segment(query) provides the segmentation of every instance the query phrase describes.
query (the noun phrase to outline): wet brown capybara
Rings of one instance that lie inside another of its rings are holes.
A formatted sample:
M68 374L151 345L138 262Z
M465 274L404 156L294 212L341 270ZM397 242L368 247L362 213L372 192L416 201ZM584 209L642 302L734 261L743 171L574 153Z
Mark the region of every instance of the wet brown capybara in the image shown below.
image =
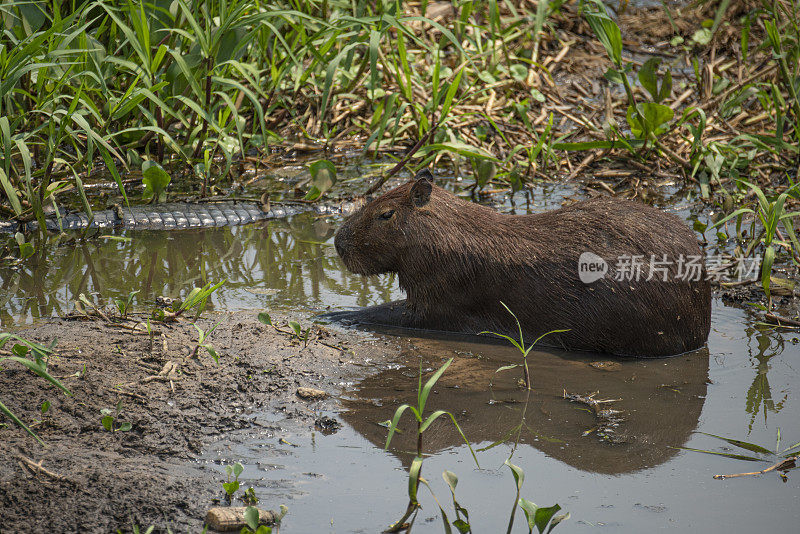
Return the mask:
M425 170L412 181L390 191L367 204L345 221L335 236L335 247L349 270L362 275L396 272L407 300L332 315L353 322L469 333L495 331L518 337L516 323L501 302L518 316L527 344L548 331L566 329L570 331L546 336L542 343L566 348L644 357L674 355L704 346L710 329L711 294L701 250L692 231L677 217L641 203L604 197L584 201L556 210L534 215L507 215L459 198L431 183Z

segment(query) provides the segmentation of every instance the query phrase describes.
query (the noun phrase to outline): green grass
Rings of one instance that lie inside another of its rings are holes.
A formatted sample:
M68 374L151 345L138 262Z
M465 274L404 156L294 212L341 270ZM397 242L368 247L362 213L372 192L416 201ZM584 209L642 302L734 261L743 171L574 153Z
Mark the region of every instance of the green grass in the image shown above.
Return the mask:
M748 0L744 9L738 2L704 2L678 10L663 4L663 20L640 15L630 6L618 17L609 17L603 4L593 1L540 1L454 0L451 7L426 2L314 0L245 1L237 0L65 1L11 0L0 7L0 217L44 221L45 209L70 197L92 215L84 182L111 176L127 200L138 201L140 187L124 191L122 179L142 177L146 197L158 202L179 174L186 190L209 196L220 190L215 183L230 180L234 163L247 156L269 164L271 151L292 146L360 149L365 153L418 146L408 163L414 169L433 163L451 165L459 175L473 175L476 188L492 183L518 191L530 180L580 177L591 183L595 166L634 169L642 174L675 176L711 203L740 179L758 185L769 198L781 194L797 171L800 131L798 0ZM329 171L314 184L319 193L336 178ZM672 32L659 40L650 37L653 23ZM661 55L641 58L644 45L655 47Z

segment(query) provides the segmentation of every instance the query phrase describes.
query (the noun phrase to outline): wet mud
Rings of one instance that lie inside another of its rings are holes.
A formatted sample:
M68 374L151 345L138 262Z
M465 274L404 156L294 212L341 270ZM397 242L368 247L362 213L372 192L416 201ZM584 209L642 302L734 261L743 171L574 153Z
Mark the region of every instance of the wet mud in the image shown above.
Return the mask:
M313 326L307 344L257 321L255 311L205 316L196 323L203 329L222 321L208 341L220 356L218 365L203 349L191 356L198 334L189 322L155 326L152 346L148 335L97 321L49 320L15 333L46 345L57 339L56 350L47 367L74 395L69 397L17 364L8 364L0 375L0 399L26 423L47 443L44 448L20 428L9 423L0 427L0 532L130 532L134 525L178 532L201 532L206 510L224 494L221 475L200 469L195 460L206 445L234 431L263 432L267 427L277 439L285 432L311 432L320 412L333 406L342 386L365 372L361 364L366 358L374 362L391 355L393 349L382 342L378 351L365 334ZM108 431L101 425L101 409L114 409L121 401L121 411L115 424L131 423L131 431ZM302 399L296 394L299 387L317 388L329 394L323 399ZM39 408L44 400L52 403L48 412L42 415ZM255 413L278 414L267 421ZM279 503L263 503L263 507L277 507ZM281 318L273 314L273 321L281 324Z

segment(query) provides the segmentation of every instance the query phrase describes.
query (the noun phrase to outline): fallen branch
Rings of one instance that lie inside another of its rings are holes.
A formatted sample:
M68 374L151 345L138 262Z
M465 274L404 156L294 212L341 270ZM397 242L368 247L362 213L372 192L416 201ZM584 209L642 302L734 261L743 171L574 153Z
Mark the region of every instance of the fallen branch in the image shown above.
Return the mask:
M791 456L793 457L786 458L763 470L754 472L739 473L727 475L714 475L713 478L721 480L721 479L760 475L774 470L785 471L792 469L796 467L796 461L800 456Z
M35 475L40 473L56 481L69 481L70 479L63 475L50 471L42 466L43 460L40 460L38 463L22 455L17 455L17 457L20 461L20 466L28 469Z
M764 317L766 322L780 326L800 327L800 321L793 319L788 318L771 313L766 313Z

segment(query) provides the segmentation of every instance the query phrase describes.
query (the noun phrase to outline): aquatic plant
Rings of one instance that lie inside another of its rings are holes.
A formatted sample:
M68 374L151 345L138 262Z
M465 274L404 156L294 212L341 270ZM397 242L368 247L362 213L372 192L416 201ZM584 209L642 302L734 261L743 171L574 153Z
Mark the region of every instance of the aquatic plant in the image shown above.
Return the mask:
M304 330L302 326L299 322L292 320L286 321L291 330L286 330L279 327L273 323L270 315L266 312L260 312L257 317L260 322L266 325L271 326L278 332L289 335L292 338L303 342L303 346L307 347L310 334L312 327L310 326Z
M771 450L763 446L753 443L703 432L697 432L716 439L721 440L733 446L755 454L741 454L684 447L679 448L691 451L727 457L738 460L759 462L770 461L775 463L761 471L724 475L714 475L714 479L722 479L758 475L773 471L777 472L785 479L785 472L796 467L796 463L800 455L800 441L788 447L781 448L781 431L778 427L775 449Z
M387 451L393 436L398 430L399 421L406 410L410 410L416 420L417 434L416 454L409 468L409 480L408 491L409 501L407 509L402 518L392 525L387 531L394 532L404 529L404 522L419 508L418 493L419 484L422 483L429 487L427 482L421 475L423 460L423 439L424 433L436 419L444 415L448 416L468 447L477 466L480 467L475 453L452 413L442 410L436 410L424 418L425 409L430 392L442 375L452 362L454 358L450 358L423 385L421 363L418 382L416 407L409 404L403 404L397 408L390 424L385 447ZM446 528L449 528L446 516L442 510L443 518Z
M11 356L0 357L0 364L6 361L10 361L19 363L54 385L67 395L72 396L71 392L57 379L50 375L47 370L47 363L53 351L53 346L48 347L29 341L10 333L0 332L0 349L8 343L14 343L11 349ZM4 414L38 441L42 446L46 444L0 400L0 412ZM33 360L27 355L33 356ZM43 413L47 410L42 408Z
M190 355L191 358L196 357L200 348L202 348L214 359L215 363L219 364L219 356L216 350L207 340L222 321L221 319L210 328L211 329L205 330L201 329L195 322L191 323L198 332L198 340Z
M797 189L800 184L794 184L771 201L759 186L740 179L739 186L750 190L755 196L753 203L747 202L746 206L755 205L751 207L740 207L708 227L708 229L718 228L732 219L736 219L736 236L744 245L740 247L741 257L746 257L756 252L758 245L763 245L763 257L761 261L760 280L768 301L767 310L772 309L772 297L770 289L772 278L772 271L777 252L776 245L780 245L787 250L790 260L796 264L800 264L800 245L794 229L794 220L800 212L787 212L785 208L786 202L789 198L800 200L800 194ZM741 227L744 214L752 214L749 240L742 239ZM781 232L780 227L786 232L788 242ZM756 228L756 220L761 224L760 228Z
M548 507L540 507L528 500L520 497L520 493L524 480L524 471L519 467L506 460L504 464L509 467L513 475L516 488L516 494L515 501L510 516L507 532L511 534L517 507L521 508L525 514L530 534L534 527L542 534L551 532L556 526L570 517L569 513L558 515L554 515L562 509L558 504Z
M127 432L132 429L132 425L130 422L122 421L119 419L122 412L122 401L119 400L114 410L106 408L100 410L102 416L101 421L101 426L110 432Z
M114 298L113 301L116 307L120 317L123 319L127 318L128 313L130 310L133 299L141 290L132 290L128 295L125 300L118 298ZM148 329L149 327L149 318L148 320Z
M226 499L229 505L231 503L234 495L239 488L240 484L238 479L244 469L242 463L236 462L232 465L226 465L225 469L227 476L227 482L223 482L222 484L226 494ZM231 476L233 476L233 480L231 480Z
M476 183L492 180L518 191L524 181L550 177L567 166L574 177L599 157L669 162L698 183L705 196L714 174L750 173L749 180L762 179L797 153L799 101L797 91L799 36L796 0L765 1L737 19L724 16L733 2L719 2L713 20L684 39L665 3L664 11L676 32L668 51L685 57L694 65L696 81L676 74L675 90L689 91L688 96L672 97L669 69L659 77L657 60L646 60L637 77L648 97L643 100L627 80L630 71L618 27L598 2L541 1L532 14L511 3L485 2L421 3L345 1L308 2L221 0L54 2L11 0L0 5L0 192L0 215L44 223L45 207L59 204L65 194L75 195L90 218L92 212L84 181L101 172L110 176L128 202L122 175L141 176L148 197L163 198L165 178L181 176L203 195L213 194L216 186L245 155L266 159L272 147L308 149L347 145L369 151L420 144L408 164L419 167L441 158L476 168ZM557 87L553 72L579 52L573 42L592 35L601 41L613 63L609 76L626 90L619 122L612 96L604 103L601 95ZM736 45L745 64L737 77L726 62L702 65L712 43L719 59ZM739 42L725 48L714 43L724 25L740 31ZM560 149L592 151L583 161L565 159ZM595 122L605 107L606 129ZM617 122L629 125L632 136L624 135ZM719 132L720 119L731 129Z
M205 309L209 297L228 281L225 279L213 285L210 281L201 287L195 287L191 289L183 301L176 301L173 305L173 311L165 310L158 308L152 312L152 318L161 321L173 321L186 312L193 309L195 310L195 315L193 319L196 321Z
M569 329L552 330L541 335L530 345L526 347L524 341L521 325L517 317L508 307L504 302L499 302L514 318L518 326L519 339L515 339L510 336L491 331L483 331L479 334L491 334L507 340L520 352L522 359L522 364L513 364L499 367L495 372L499 372L512 369L521 366L523 367L523 383L525 388L529 390L532 389L532 382L529 371L527 357L530 352L539 341L549 334L567 332Z

